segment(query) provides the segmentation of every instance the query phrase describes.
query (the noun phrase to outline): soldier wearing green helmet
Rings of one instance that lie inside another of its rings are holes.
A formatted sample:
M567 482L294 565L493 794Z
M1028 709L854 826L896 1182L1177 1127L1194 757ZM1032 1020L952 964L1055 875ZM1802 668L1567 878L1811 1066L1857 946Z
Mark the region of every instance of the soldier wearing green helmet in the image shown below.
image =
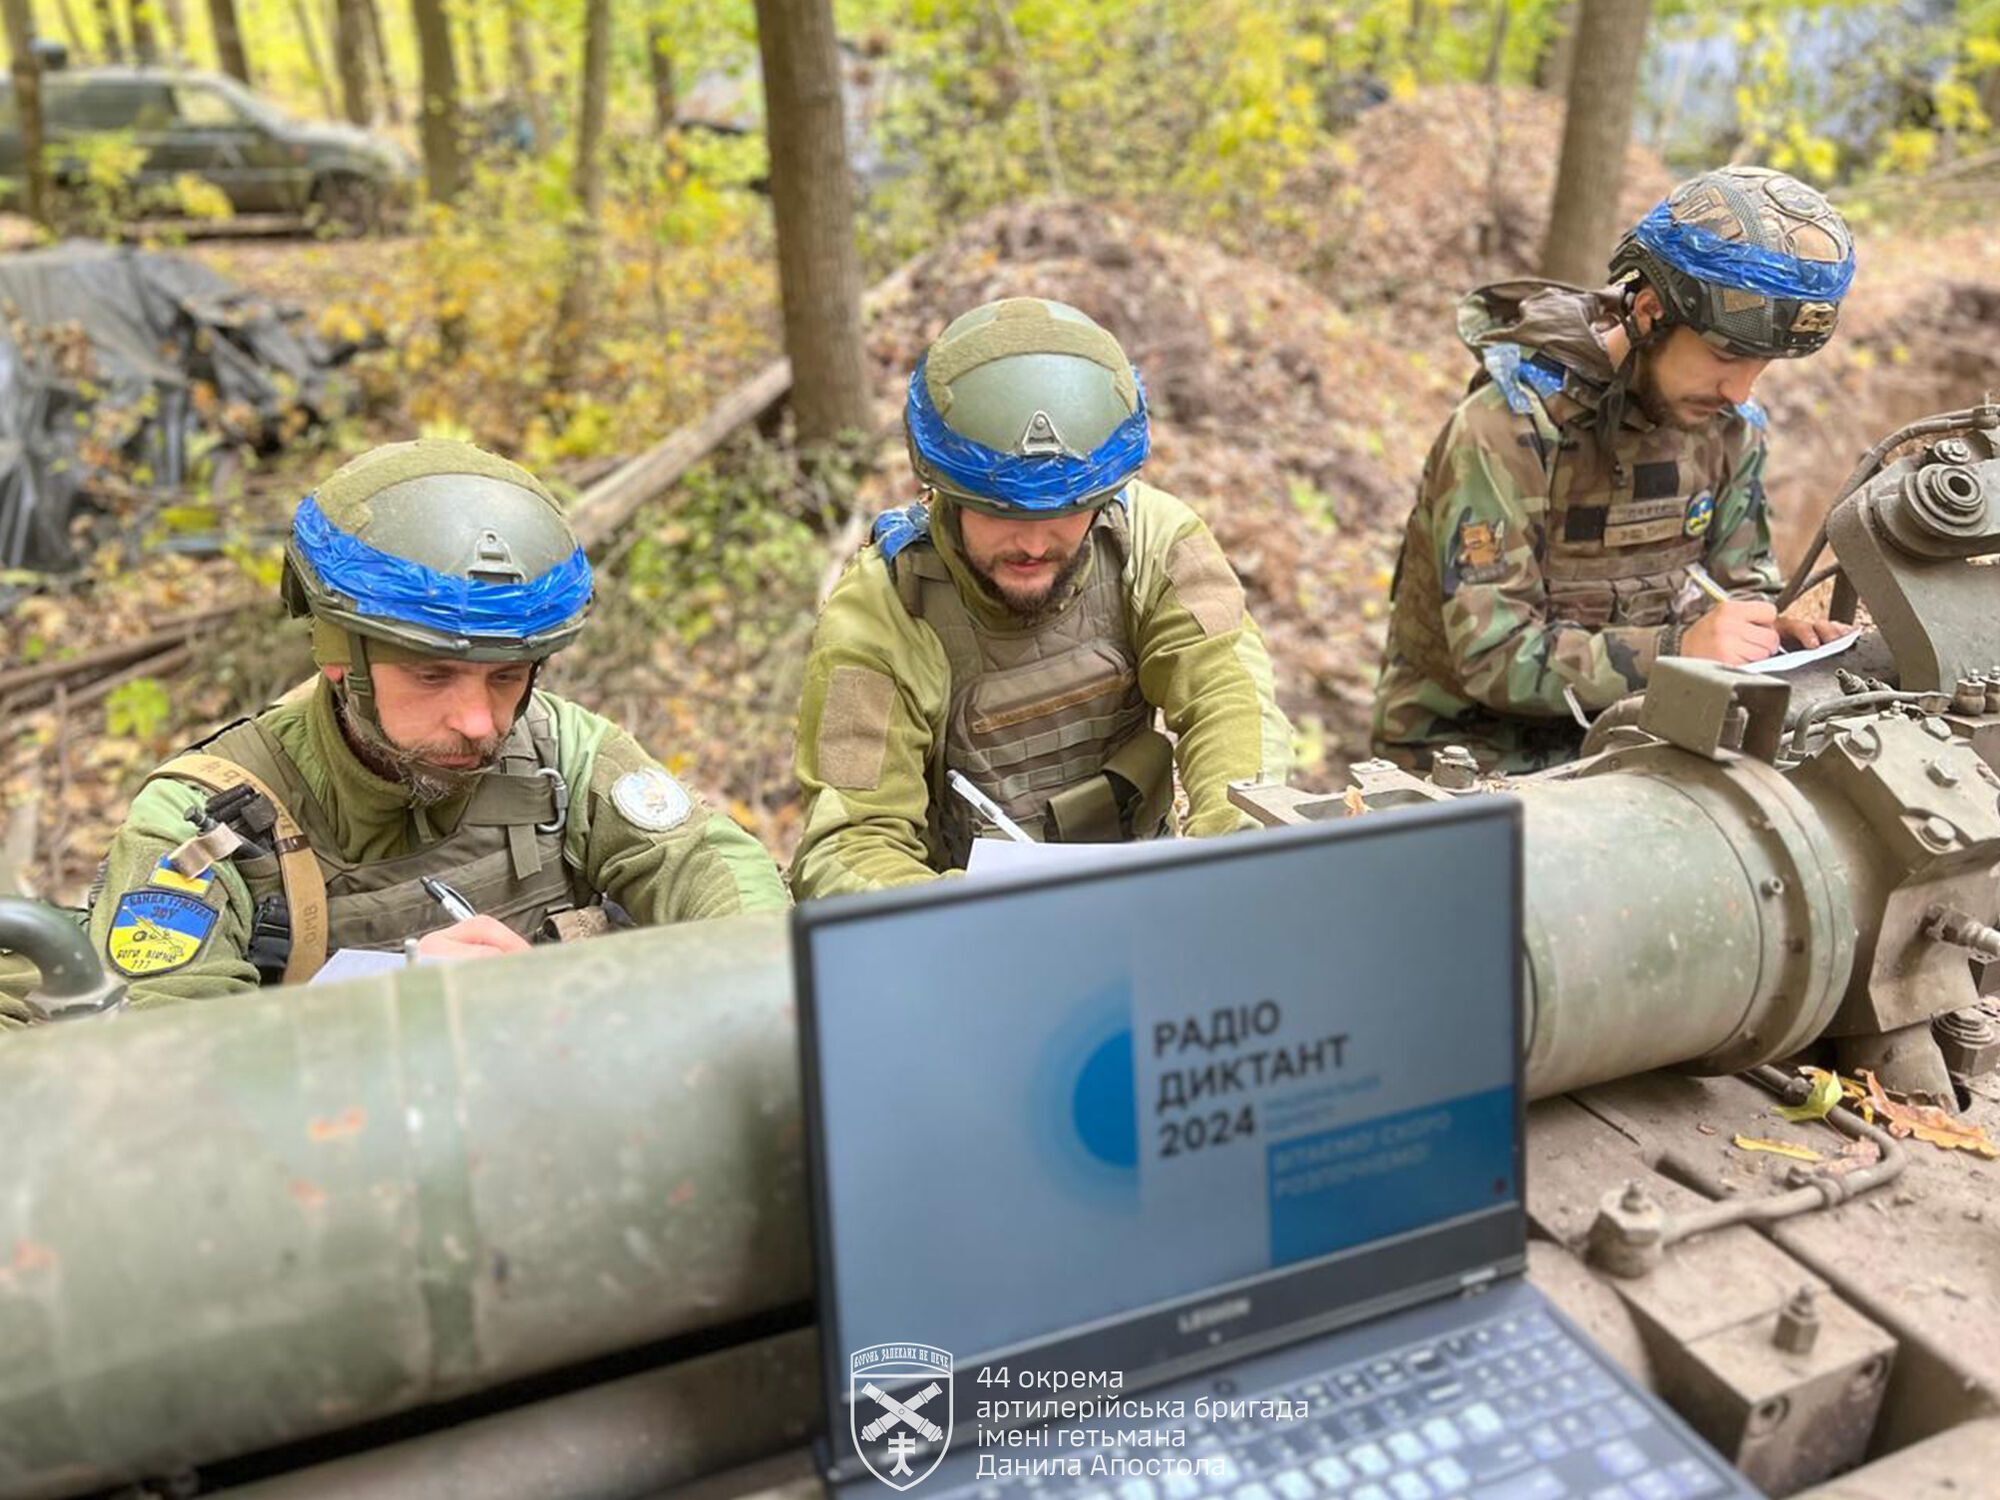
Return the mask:
M420 957L472 957L524 948L532 937L572 935L609 925L612 909L643 925L782 907L788 901L776 866L750 835L708 809L615 724L534 686L540 667L581 632L592 598L591 568L552 493L524 469L465 443L427 441L381 447L346 464L298 506L286 551L282 591L292 614L310 618L317 675L309 690L233 726L157 770L141 790L113 843L91 908L90 933L136 1005L198 999L308 979L340 948L396 949L415 937Z
M1644 687L1655 659L1679 653L1737 666L1835 638L1849 627L1776 614L1781 579L1772 552L1764 485L1766 419L1750 391L1771 360L1811 355L1831 337L1855 267L1848 227L1825 197L1784 173L1732 166L1685 181L1623 237L1610 262L1610 286L1596 292L1524 280L1481 288L1460 304L1459 331L1481 367L1430 453L1392 587L1393 613L1374 708L1375 753L1421 770L1444 745L1467 746L1486 770L1527 771L1574 758L1583 740L1579 720Z
M1186 833L1212 836L1249 825L1226 797L1231 780L1284 778L1291 731L1275 702L1270 662L1235 575L1208 528L1183 502L1136 479L1150 444L1144 388L1115 337L1062 302L1017 297L974 308L949 325L912 374L904 417L910 456L925 498L877 520L872 541L832 591L819 620L806 670L795 755L806 810L792 878L800 899L922 881L966 866L973 839L994 828L945 778L956 771L1026 834L1045 841L1112 842L1155 835L1172 826L1174 768L1187 794Z

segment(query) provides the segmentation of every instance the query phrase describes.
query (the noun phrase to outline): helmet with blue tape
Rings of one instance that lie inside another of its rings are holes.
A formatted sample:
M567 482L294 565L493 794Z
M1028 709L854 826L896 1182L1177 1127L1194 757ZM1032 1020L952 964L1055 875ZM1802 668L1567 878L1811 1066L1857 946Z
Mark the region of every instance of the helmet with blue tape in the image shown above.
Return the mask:
M1641 281L1660 296L1667 324L1685 324L1715 346L1738 355L1764 359L1800 357L1817 351L1830 339L1855 270L1854 243L1847 224L1825 196L1783 172L1747 166L1732 166L1704 173L1681 184L1622 238L1611 260L1611 277L1634 293Z
M905 426L911 460L919 479L941 498L1000 516L1042 518L1098 508L1114 499L1141 467L1150 447L1144 387L1115 337L1074 307L1042 298L1011 298L978 306L952 322L920 361L909 382Z
M483 663L539 662L570 643L582 629L592 598L592 569L554 494L523 468L464 442L426 440L379 447L347 463L299 504L285 551L282 591L291 614L312 617L315 660L347 669L347 692L365 701L372 696L369 663L441 658Z

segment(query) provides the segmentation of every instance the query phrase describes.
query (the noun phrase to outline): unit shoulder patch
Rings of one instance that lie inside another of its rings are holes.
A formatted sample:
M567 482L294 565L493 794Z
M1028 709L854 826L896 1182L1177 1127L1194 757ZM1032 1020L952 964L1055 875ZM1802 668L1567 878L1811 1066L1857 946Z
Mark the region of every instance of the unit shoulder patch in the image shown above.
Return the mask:
M106 942L107 957L118 972L132 978L156 976L184 968L198 957L217 923L221 912L193 894L148 885L123 893L115 908Z
M1707 532L1712 521L1715 507L1714 495L1711 491L1704 490L1687 502L1682 528L1687 537L1699 537Z
M628 824L645 831L659 833L668 832L685 822L694 810L691 797L675 778L660 767L650 766L628 772L618 778L611 790L611 803Z

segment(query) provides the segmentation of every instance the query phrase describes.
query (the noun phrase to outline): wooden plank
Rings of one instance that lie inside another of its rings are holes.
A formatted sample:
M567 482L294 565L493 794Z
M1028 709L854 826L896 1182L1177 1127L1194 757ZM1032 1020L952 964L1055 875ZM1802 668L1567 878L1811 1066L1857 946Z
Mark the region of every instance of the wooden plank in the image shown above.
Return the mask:
M763 417L786 397L791 387L790 361L782 358L761 369L749 381L735 388L697 422L679 429L584 490L570 510L569 519L587 551L599 552L644 504L667 492L691 469L704 460L744 426ZM863 300L864 316L871 315L907 288L920 257L913 258L867 291Z
M642 505L670 489L685 473L708 457L742 427L758 419L784 399L791 386L791 362L781 359L761 369L751 380L729 392L696 423L675 431L660 443L640 453L584 492L570 511L571 524L587 551L597 551L616 534Z

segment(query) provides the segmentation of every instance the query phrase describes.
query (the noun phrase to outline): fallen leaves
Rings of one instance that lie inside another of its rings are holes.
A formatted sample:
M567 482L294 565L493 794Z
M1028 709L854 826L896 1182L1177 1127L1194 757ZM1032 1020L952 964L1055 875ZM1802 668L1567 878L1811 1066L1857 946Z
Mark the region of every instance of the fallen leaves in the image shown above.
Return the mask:
M1808 1067L1805 1071L1814 1079L1807 1101L1797 1106L1779 1106L1776 1112L1785 1120L1795 1123L1824 1119L1843 1097L1843 1090L1840 1079L1831 1071Z
M1799 1161L1811 1163L1822 1163L1826 1158L1819 1152L1807 1147L1787 1142L1738 1134L1733 1137L1733 1143L1738 1149L1772 1154Z
M1867 1085L1867 1101L1874 1112L1882 1116L1890 1133L1898 1138L1915 1138L1948 1150L1966 1150L1990 1159L2000 1158L2000 1147L1987 1136L1983 1127L1957 1117L1938 1107L1901 1103L1890 1098L1873 1073L1863 1070L1862 1075Z

